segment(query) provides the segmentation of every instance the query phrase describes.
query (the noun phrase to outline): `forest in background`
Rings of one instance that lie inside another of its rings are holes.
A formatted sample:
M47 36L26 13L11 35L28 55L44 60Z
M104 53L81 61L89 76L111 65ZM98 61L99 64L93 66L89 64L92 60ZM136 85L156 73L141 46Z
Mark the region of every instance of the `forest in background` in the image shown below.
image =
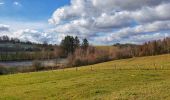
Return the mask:
M30 71L32 71L45 70L50 68L46 68L37 60L42 60L55 59L62 58L67 59L68 62L67 65L63 67L69 67L79 67L78 66L94 64L113 60L130 58L134 57L149 56L164 54L170 53L170 38L168 37L161 40L159 40L149 41L141 45L137 44L121 44L117 43L111 46L96 46L90 45L89 41L86 38L81 40L77 37L70 36L66 36L61 42L59 45L53 44L55 45L49 44L46 42L42 43L38 43L28 42L30 41L25 42L15 38L10 38L7 36L4 36L0 37L0 61L19 61L30 60L34 61L33 64L34 69ZM56 65L53 69L60 68L61 67ZM24 68L24 72L27 71Z
M116 59L121 59L135 57L143 56L147 56L163 54L170 53L170 38L165 38L161 40L148 41L141 45L137 44L123 44L117 43L111 46L96 46L90 45L89 41L86 39L81 40L77 37L70 36L66 36L61 42L59 45L54 44L54 45L46 43L48 42L40 43L35 43L28 41L25 42L20 40L16 38L10 38L7 36L1 36L0 39L0 61L8 61L29 60L34 60L49 59L64 58L68 58L72 64L73 65L81 65L101 62ZM81 41L83 42L81 44L80 40Z
M0 39L0 61L15 61L32 60L37 60L50 59L54 59L59 57L60 56L59 53L60 50L59 46L46 43L47 42L41 43L35 43L28 41L22 41L16 38L10 38L7 36L1 36Z
M118 43L111 46L95 46L89 45L89 43L87 39L83 39L81 44L80 41L78 38L79 37L66 36L62 41L60 45L61 48L63 53L62 54L66 56L69 62L69 67L73 66L75 67L79 66L86 65L94 64L109 61L119 59L123 59L135 57L148 56L152 56L157 55L170 53L170 38L168 38L168 37L161 40L148 41L141 45L137 44L120 44Z

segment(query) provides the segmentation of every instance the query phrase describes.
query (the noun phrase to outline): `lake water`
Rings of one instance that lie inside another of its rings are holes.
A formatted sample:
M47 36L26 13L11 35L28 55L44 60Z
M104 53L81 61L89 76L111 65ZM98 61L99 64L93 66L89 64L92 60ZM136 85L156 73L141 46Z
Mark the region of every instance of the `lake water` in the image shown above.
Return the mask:
M32 66L32 65L34 61L13 61L1 62L0 60L0 65L8 67L23 67ZM61 64L66 65L67 64L67 60L65 59L59 59L55 60L57 59L53 59L51 60L42 60L40 61L43 65L48 66L55 66L57 64Z

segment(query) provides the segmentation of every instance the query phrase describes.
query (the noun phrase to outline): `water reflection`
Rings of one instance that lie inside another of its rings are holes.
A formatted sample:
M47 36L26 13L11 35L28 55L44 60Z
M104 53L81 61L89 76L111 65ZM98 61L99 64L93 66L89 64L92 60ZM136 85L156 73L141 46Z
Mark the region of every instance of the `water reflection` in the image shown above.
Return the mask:
M8 67L23 67L32 66L32 63L35 61L9 61L5 62L0 62L0 65ZM67 60L65 59L52 59L50 60L41 60L40 62L45 66L55 66L57 64L61 64L66 65L67 64Z

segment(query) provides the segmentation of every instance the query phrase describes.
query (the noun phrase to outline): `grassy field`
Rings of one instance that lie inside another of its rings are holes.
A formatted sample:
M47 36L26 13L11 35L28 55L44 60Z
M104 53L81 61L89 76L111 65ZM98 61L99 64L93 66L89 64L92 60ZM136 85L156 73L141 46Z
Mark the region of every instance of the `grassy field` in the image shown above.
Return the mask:
M53 71L32 73L18 74L12 75L0 76L0 100L59 100L170 100L170 55L161 55L159 56L143 57L119 60L98 64L95 65L85 66L77 69L75 68Z

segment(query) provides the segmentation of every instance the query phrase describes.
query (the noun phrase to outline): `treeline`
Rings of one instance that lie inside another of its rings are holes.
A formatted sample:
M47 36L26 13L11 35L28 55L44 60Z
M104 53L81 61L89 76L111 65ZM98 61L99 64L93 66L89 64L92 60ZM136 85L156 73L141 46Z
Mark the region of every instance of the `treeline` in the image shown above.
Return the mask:
M156 55L170 53L170 38L164 38L163 40L159 40L151 41L147 42L140 46L139 46L137 50L139 52L136 54L133 55L135 56L147 56Z
M27 60L50 59L54 59L60 57L60 51L61 51L60 47L56 45L52 45L45 42L43 43L35 43L27 41L22 41L16 38L10 38L7 36L1 36L0 39L0 61L16 61Z
M48 46L46 47L41 47L40 50L36 51L11 51L13 52L7 51L1 51L0 54L0 61L16 61L31 60L37 60L52 59L56 59L62 57L62 53L61 53L62 51L60 47L58 46L52 46L48 47Z
M76 36L75 38L71 36L68 36L63 39L60 46L62 47L62 51L63 51L65 56L66 54L69 61L69 65L76 66L86 65L98 63L113 60L118 59L122 59L135 57L146 56L151 56L155 55L164 54L170 53L170 38L166 38L162 40L156 40L147 42L142 45L132 44L120 44L118 43L114 45L109 47L105 46L101 47L89 46L88 40L86 39L83 40L81 44L80 45L80 41Z
M17 61L32 60L38 60L51 59L55 59L60 57L60 52L59 54L58 50L54 51L44 51L34 52L36 51L32 52L1 52L0 55L0 61Z
M0 43L4 43L8 42L12 43L16 43L29 44L37 44L39 43L35 43L28 41L21 41L20 39L16 38L11 38L6 35L2 36L0 36Z
M34 45L38 45L43 46L44 45L49 46L52 44L48 44L45 40L43 43L39 43L28 41L23 41L17 38L10 37L6 35L2 35L4 36L0 36L0 43L14 43L12 44L18 43L23 44Z
M133 44L121 44L117 43L112 46L91 46L86 38L81 40L77 37L70 36L66 36L62 41L59 46L55 45L51 46L47 44L44 44L40 47L42 47L40 51L29 51L19 52L0 52L0 59L1 61L20 60L33 60L35 61L31 67L15 67L17 68L11 67L7 67L0 65L0 74L5 74L21 72L37 71L44 70L48 70L49 68L45 66L44 66L37 60L44 59L54 59L63 57L68 59L68 67L78 67L78 66L94 64L118 59L124 59L128 58L146 56L150 56L170 53L170 38L166 38L161 40L150 41L145 43L141 45ZM55 68L58 68L57 64ZM62 67L63 68L66 66Z
M68 58L69 62L69 66L78 66L92 64L103 62L116 59L123 59L127 58L145 56L149 56L163 54L170 53L170 38L166 38L161 40L150 41L143 44L144 45L130 44L120 44L118 43L112 46L108 46L102 47L91 46L86 38L81 40L77 37L70 36L66 36L61 42L59 46L55 45L51 45L45 42L41 44L38 44L29 42L25 42L21 41L18 39L10 38L6 36L2 36L1 38L0 36L0 61L22 60L29 60L50 59L54 59L62 57L64 58ZM11 44L4 44L7 43L5 42L17 44L12 47L11 48ZM15 50L13 51L7 50L8 46L11 50ZM20 48L26 48L23 50L17 50ZM5 50L1 50L2 47ZM31 50L26 50L29 49Z
M115 46L118 47L119 51L117 52L118 56L119 59L124 58L136 57L145 56L151 56L163 54L167 54L170 53L170 38L168 37L166 38L165 38L161 40L156 40L143 43L145 44L139 45L130 45L126 47L120 48L119 46Z
M101 49L101 48L99 49L93 46L90 46L88 40L86 38L82 40L78 40L80 39L77 37L70 36L66 36L62 41L60 45L60 46L62 50L62 55L66 56L69 62L68 65L70 67L76 66L87 65L97 63L108 61L112 59L114 58L111 58L110 51L108 53L108 50ZM83 42L80 42L81 41Z
M67 57L69 55L73 55L75 53L76 49L79 49L80 48L84 50L84 51L88 48L89 44L87 39L86 38L82 40L82 44L80 44L80 41L78 37L76 35L75 39L73 36L66 36L61 42L60 47L62 48L63 54L61 54L65 57Z

